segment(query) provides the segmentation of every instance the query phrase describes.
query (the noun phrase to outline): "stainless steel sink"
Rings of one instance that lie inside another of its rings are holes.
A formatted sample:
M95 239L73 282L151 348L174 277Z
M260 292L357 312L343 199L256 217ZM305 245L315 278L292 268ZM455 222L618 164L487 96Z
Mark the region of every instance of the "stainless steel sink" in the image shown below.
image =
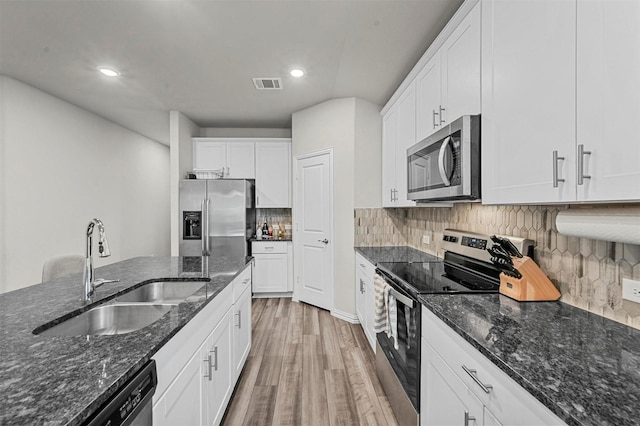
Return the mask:
M105 335L126 334L143 328L158 320L175 306L174 304L166 304L117 303L97 307L69 319L38 334L44 336L70 336L93 335Z
M160 282L153 282L142 286L121 296L117 297L117 301L122 302L144 302L177 303L181 302L204 286L207 282L197 281L162 281Z

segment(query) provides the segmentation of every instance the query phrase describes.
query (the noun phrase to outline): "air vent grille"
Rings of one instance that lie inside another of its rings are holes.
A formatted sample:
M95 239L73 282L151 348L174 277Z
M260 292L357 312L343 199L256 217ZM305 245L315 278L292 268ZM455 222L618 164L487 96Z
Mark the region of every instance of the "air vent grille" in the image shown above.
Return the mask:
M256 89L261 90L278 90L282 89L282 82L280 78L253 78L253 82Z

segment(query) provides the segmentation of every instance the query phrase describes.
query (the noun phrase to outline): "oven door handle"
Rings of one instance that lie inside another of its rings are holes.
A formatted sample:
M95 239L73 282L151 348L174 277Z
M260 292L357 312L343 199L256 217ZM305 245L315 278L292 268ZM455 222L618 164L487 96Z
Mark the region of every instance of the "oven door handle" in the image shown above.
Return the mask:
M443 142L439 150L438 160L438 164L439 172L445 186L451 186L451 184L449 176L450 172L446 170L445 158L446 152L451 142L451 138L449 135Z
M392 287L390 285L390 293L399 301L405 305L411 308L415 307L414 306L414 301L406 296L402 294Z

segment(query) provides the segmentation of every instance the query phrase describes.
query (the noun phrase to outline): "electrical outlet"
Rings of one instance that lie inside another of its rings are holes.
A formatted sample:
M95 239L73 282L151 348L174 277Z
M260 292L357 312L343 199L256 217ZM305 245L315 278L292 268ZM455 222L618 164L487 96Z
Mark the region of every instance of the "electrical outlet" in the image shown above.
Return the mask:
M422 244L427 245L431 244L430 243L430 235L423 235L422 240Z
M628 300L633 302L640 303L640 281L629 279L624 277L622 283L622 288L623 292L622 296L624 300Z

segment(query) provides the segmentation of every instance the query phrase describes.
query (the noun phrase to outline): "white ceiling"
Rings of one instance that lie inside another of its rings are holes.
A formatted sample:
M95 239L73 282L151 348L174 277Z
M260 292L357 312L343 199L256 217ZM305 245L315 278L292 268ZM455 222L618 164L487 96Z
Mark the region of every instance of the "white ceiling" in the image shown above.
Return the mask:
M179 110L201 127L241 127L290 128L292 113L329 99L355 96L383 106L419 58L460 5L463 0L327 0L255 1L233 0L0 0L0 73L24 82L165 144L169 141L169 110ZM282 77L284 90L279 91L256 91L251 77ZM119 79L110 79L95 72L99 65L110 65L123 73ZM301 80L290 77L288 71L297 65L308 73Z

